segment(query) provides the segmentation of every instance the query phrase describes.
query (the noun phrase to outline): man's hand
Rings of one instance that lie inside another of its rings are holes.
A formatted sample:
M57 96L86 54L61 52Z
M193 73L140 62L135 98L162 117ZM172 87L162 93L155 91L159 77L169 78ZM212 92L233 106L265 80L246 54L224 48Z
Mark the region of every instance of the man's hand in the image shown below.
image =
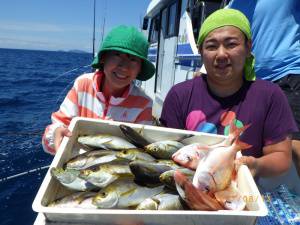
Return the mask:
M54 135L54 145L55 151L57 151L61 143L64 136L69 137L73 136L71 131L70 132L68 128L64 127L59 127L55 130Z
M255 177L257 174L258 167L258 163L257 158L256 158L252 156L244 156L240 157L240 158L236 160L236 164L239 165L243 164L247 166L248 166L249 169L253 177Z

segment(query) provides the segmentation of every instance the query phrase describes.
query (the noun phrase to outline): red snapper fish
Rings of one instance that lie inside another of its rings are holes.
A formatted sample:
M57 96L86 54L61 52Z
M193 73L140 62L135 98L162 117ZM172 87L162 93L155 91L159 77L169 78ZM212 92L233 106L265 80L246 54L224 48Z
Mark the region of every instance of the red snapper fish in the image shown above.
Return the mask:
M174 161L180 165L193 170L196 170L199 162L208 155L209 151L210 151L216 148L221 147L227 146L233 142L233 140L242 132L238 129L234 129L237 127L233 124L229 133L228 138L223 141L220 143L213 145L207 145L199 143L193 143L183 147L176 151L172 156L173 161ZM234 121L233 119L232 124Z
M212 196L211 197L209 193L202 192L204 191L198 189L189 181L188 177L181 172L179 171L175 171L174 175L174 179L176 184L176 188L178 192L182 199L186 202L190 209L197 210L213 211L220 210L224 209L222 205Z
M193 185L197 188L205 192L214 193L218 191L221 191L228 187L231 182L233 175L235 171L235 166L234 162L236 157L236 153L240 150L249 148L252 146L239 140L240 134L248 128L250 124L245 126L241 128L236 127L233 120L230 126L230 132L228 140L231 144L229 146L225 145L216 145L215 148L211 148L208 153L206 157L201 160L198 165L193 179Z
M193 170L196 170L199 161L207 155L209 150L210 150L210 147L199 143L192 143L194 144L190 144L181 148L176 152L172 155L172 157L173 161L174 161L180 165Z
M245 202L241 193L237 187L237 185L236 181L232 181L229 186L225 189L221 191L213 193L217 201L226 209L232 210L241 211L246 207L246 202Z

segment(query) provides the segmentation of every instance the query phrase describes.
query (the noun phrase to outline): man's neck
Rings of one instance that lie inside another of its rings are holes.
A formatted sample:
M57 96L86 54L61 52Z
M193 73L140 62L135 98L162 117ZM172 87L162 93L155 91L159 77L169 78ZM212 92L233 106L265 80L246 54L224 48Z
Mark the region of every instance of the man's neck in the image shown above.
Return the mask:
M208 86L211 92L215 95L219 97L224 98L230 96L234 94L242 87L243 83L243 79L244 78L233 81L219 82L214 80L210 80L208 76L207 79Z

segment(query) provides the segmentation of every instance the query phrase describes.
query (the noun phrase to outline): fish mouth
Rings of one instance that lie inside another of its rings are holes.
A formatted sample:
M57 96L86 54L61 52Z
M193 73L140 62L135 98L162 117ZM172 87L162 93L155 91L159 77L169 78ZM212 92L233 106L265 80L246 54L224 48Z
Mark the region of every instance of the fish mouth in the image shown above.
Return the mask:
M198 184L198 188L206 193L214 192L215 188L216 190L216 185L217 185L216 181L212 173L207 171L208 172L204 172L206 173L202 176L206 178L202 180L204 181L199 182Z
M117 205L119 200L118 201L118 196L115 194L111 194L110 198L106 193L103 193L103 197L96 196L92 201L92 204L96 205L98 209L99 208L116 208Z

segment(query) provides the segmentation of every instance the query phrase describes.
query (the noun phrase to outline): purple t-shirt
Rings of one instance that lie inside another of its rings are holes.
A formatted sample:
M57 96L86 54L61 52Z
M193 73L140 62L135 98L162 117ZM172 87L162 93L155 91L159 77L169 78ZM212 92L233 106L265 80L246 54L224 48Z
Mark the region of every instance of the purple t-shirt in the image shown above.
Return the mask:
M218 97L211 92L208 87L205 74L193 79L175 85L169 92L164 102L160 120L164 126L173 128L184 129L216 134L228 135L230 122L235 118L237 127L241 127L248 124L252 125L241 135L241 140L253 146L249 149L242 151L243 155L251 155L255 157L262 157L262 150L263 146L276 143L284 140L291 133L297 131L297 127L294 120L290 107L284 94L278 86L268 81L256 80L255 82L245 81L242 87L233 95L223 98Z

